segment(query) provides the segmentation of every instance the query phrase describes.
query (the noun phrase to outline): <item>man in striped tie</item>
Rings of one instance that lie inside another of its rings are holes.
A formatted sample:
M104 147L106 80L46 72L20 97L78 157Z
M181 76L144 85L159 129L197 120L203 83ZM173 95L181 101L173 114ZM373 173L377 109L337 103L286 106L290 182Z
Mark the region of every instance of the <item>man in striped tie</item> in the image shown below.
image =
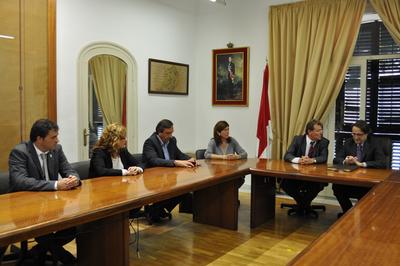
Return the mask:
M328 156L328 150L329 140L323 137L323 125L320 121L313 119L307 123L305 133L304 135L295 136L284 157L285 161L297 164L307 165L312 164L326 163ZM325 183L287 179L283 179L281 183L281 188L289 195L294 198L297 204L296 206L288 211L289 215L295 214L298 215L310 215L316 217L319 215L311 208L311 202L327 184Z

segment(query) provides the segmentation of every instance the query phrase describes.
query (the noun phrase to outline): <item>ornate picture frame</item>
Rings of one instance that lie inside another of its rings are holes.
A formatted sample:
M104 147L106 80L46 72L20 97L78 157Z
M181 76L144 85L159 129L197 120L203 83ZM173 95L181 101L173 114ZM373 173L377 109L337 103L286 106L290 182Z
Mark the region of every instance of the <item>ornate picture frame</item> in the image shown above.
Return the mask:
M248 106L248 84L249 62L249 47L242 47L238 48L214 49L212 57L213 58L212 75L212 105L218 105L243 106Z

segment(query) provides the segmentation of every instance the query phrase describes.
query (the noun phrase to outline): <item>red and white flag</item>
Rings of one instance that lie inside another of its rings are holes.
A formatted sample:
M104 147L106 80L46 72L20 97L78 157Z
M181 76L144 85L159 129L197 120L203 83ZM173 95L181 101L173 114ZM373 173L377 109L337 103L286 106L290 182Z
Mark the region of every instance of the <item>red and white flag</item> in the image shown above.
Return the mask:
M257 138L259 139L258 152L258 157L260 157L261 156L268 145L268 141L267 128L269 123L270 117L269 100L268 93L269 71L268 64L267 64L264 71L263 81L263 85L259 111L257 131Z

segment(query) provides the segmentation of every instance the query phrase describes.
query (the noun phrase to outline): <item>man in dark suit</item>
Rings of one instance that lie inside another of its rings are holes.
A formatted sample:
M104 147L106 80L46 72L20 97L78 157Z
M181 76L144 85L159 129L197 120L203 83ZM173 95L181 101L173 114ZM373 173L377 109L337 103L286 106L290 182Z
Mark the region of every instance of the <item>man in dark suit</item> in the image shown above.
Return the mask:
M30 141L16 145L10 154L9 159L10 185L12 191L39 191L68 190L72 189L80 185L79 176L71 167L66 158L61 147L58 143L58 125L51 121L46 119L40 119L35 122L32 127L30 133ZM30 250L35 258L37 265L44 265L45 252L50 251L55 258L65 264L73 264L76 258L62 247L75 238L75 227L34 238L39 243ZM61 179L57 178L60 173Z
M172 136L174 130L172 121L163 118L156 126L156 130L145 142L143 148L143 160L147 167L154 167L158 166L167 167L195 167L196 163L195 159L190 157L182 152L180 150L177 146L176 138ZM187 195L183 195L177 197L153 204L150 211L152 219L156 222L165 217L171 217L170 213Z
M334 164L351 164L366 168L386 168L386 159L382 147L370 133L370 126L363 120L359 120L352 125L352 138L347 139L334 160ZM334 184L332 185L333 191L343 211L344 212L338 214L339 217L353 206L349 198L354 198L361 199L369 190L369 188L346 185Z
M285 161L293 163L306 165L313 164L326 163L328 155L328 150L329 140L323 137L323 126L320 121L313 119L307 123L305 133L304 135L295 136L284 157ZM287 212L289 215L294 214L302 215L309 214L317 216L317 214L311 207L311 202L326 185L325 183L287 179L281 181L281 187L285 192L296 200L297 206Z
M170 120L164 119L158 123L156 127L156 131L145 141L143 148L143 159L147 167L163 166L164 167L192 167L196 166L196 162L194 158L191 158L187 155L181 152L177 145L176 138L172 136L174 131L173 124Z

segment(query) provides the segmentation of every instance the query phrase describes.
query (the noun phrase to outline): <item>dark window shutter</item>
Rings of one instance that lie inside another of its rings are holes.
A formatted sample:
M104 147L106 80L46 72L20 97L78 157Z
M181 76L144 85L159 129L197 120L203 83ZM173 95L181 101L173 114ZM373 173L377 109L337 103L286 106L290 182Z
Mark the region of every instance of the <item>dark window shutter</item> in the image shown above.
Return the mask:
M399 169L400 165L400 59L367 60L367 79L366 102L366 121L369 123L374 134L391 138L393 144L392 169ZM360 107L360 67L349 67L342 89L336 101L335 142L335 154L343 143L344 139L351 137L351 126L355 121L359 119ZM400 54L400 48L393 40L383 23L379 21L362 24L360 30L353 56L377 55Z

